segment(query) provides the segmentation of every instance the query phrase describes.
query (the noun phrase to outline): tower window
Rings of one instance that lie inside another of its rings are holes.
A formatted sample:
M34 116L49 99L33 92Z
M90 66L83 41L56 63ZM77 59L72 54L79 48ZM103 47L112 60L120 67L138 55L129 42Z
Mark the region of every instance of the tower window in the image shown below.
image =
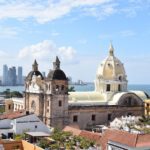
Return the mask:
M118 91L121 91L121 85L119 83L118 87Z
M62 105L62 101L60 99L58 103L59 107L63 106Z
M73 117L73 122L78 122L78 116L76 115L74 116Z
M113 115L109 114L108 115L108 121L111 121L111 116Z
M119 80L122 81L122 76L119 76Z
M58 91L59 89L59 85L56 85L56 89L54 90Z
M96 119L96 115L93 114L91 118L92 121L95 121Z
M62 85L61 88L62 92L64 89L64 85Z
M106 89L106 91L110 91L111 86L109 85L111 84L107 84Z
M47 113L49 113L49 109L47 109Z

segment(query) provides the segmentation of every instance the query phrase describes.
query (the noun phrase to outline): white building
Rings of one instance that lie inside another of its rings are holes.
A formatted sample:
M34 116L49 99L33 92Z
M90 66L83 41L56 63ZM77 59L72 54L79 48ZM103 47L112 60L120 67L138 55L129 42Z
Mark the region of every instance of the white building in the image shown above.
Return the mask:
M2 134L6 136L7 137L12 137L13 134L21 134L28 131L33 132L42 132L50 134L50 130L38 117L34 114L25 114L21 112L15 112L13 113L1 116L0 117L1 121L0 119L0 132L1 136Z

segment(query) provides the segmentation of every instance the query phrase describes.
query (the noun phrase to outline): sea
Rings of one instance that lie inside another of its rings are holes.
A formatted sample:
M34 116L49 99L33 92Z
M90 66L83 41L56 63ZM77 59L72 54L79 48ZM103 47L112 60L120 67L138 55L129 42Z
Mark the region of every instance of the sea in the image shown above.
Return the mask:
M129 92L131 90L138 90L145 91L149 96L150 94L150 85L146 84L148 85L142 84L129 84L128 87ZM89 83L85 85L71 85L69 86L74 86L75 91L93 91L94 89L94 83ZM10 89L10 91L18 91L22 93L24 92L25 88L24 86L0 86L0 92L2 92L6 90L6 89Z

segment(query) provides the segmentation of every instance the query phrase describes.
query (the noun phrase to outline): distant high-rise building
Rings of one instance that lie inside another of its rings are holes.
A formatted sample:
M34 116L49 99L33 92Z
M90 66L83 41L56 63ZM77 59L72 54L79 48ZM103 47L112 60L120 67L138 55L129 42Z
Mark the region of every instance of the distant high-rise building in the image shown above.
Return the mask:
M16 67L11 67L10 69L9 67L8 74L8 79L9 83L8 81L9 84L7 85L15 86L16 84L16 78L17 80L16 71Z
M3 74L2 81L2 85L7 85L8 83L8 68L6 64L4 65L3 66Z
M20 85L22 85L23 84L22 79L23 81L22 71L22 67L20 65L18 68L17 80L17 84Z

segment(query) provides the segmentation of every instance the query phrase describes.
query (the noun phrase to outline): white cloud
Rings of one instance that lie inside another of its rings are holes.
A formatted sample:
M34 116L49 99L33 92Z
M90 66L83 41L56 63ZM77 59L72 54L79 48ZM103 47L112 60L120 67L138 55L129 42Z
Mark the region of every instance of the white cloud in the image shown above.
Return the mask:
M55 44L55 43L49 40L45 40L41 42L36 44L25 47L22 49L20 51L18 55L19 58L22 59L30 58L31 59L38 59L43 60L47 59L46 60L50 58L51 59L52 59L57 55L62 59L65 61L69 61L73 59L74 55L76 54L76 50L74 49L70 46L66 47L67 46L57 47Z
M30 18L35 18L39 23L43 23L57 19L69 13L74 9L76 8L87 7L92 7L105 4L112 1L113 0L60 0L56 2L55 2L52 0L47 0L43 2L44 1L40 0L38 2L34 0L27 1L21 0L13 0L11 1L3 1L0 6L0 19L9 18L13 18L21 20L23 19ZM112 11L109 7L108 9L104 9L106 10L102 13L108 13L108 14Z
M13 18L17 19L18 20L23 20L28 18L32 18L36 20L39 23L44 23L49 22L67 15L71 13L72 11L77 10L80 12L80 16L83 15L88 15L93 16L99 19L102 19L116 13L122 13L126 15L127 16L136 16L137 12L146 8L149 8L150 4L149 0L144 1L140 0L128 0L124 2L120 0L114 1L116 0L60 0L56 1L52 0L30 0L26 1L22 0L9 0L5 1L3 0L1 1L0 2L0 19Z
M58 53L60 54L61 58L65 60L65 59L72 60L76 53L75 48L74 50L71 46L67 47L63 46L63 47L58 48Z
M12 38L16 37L16 36L18 33L17 29L12 27L5 27L7 26L3 27L5 26L0 26L0 37L5 38Z

